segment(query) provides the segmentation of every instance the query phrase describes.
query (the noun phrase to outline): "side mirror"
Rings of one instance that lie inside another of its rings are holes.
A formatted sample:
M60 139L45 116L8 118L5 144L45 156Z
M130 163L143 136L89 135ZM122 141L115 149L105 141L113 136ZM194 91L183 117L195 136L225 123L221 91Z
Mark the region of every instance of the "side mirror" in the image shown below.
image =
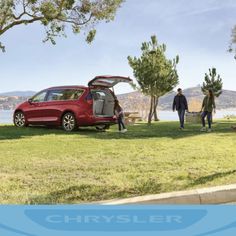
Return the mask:
M29 104L32 104L33 100L32 98L29 98L28 101Z

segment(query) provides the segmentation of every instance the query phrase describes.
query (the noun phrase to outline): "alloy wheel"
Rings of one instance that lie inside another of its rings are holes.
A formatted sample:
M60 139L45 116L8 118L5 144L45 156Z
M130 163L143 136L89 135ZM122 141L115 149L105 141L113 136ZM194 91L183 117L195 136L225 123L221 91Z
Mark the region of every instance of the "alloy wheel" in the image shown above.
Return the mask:
M63 117L62 121L62 125L64 130L69 132L75 130L76 126L76 122L75 117L72 113L66 113Z
M17 112L14 116L14 122L15 126L19 127L23 127L26 126L25 117L25 115L21 112Z

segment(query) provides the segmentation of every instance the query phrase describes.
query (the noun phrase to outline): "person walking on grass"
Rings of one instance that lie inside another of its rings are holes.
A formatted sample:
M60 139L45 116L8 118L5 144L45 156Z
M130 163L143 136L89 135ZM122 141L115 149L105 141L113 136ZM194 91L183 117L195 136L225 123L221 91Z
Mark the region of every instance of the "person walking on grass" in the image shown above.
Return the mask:
M202 105L202 110L201 108L202 116L201 114L202 122L202 126L201 130L202 132L206 131L211 132L212 130L212 113L214 110L214 114L216 112L215 97L213 92L214 91L210 89L207 91L207 95L204 98ZM207 116L208 126L208 131L206 128L206 124L205 119Z
M173 107L173 111L174 113L176 109L177 110L179 118L180 124L180 130L183 130L184 128L185 115L186 109L188 112L188 103L186 97L184 96L181 88L180 88L176 91L178 92L176 96L174 98L173 105L172 109Z
M123 120L124 120L124 113L122 108L121 105L120 105L118 100L115 100L114 111L117 118L118 124L119 132L124 133L128 132L127 131L126 127Z

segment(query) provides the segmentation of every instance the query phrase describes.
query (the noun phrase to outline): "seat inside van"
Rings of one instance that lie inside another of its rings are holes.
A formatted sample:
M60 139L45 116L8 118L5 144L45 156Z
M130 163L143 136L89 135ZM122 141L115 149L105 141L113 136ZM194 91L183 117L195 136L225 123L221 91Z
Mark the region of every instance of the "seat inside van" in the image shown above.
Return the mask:
M106 117L110 117L114 116L114 101L115 101L114 97L110 91L102 90L94 90L90 92L92 92L93 102L93 111L95 116Z

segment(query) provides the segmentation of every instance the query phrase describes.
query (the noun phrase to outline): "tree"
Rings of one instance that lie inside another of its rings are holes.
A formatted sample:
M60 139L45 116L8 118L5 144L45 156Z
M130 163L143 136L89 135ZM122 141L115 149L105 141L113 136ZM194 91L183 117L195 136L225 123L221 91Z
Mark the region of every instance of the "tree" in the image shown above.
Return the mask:
M157 108L160 97L169 92L175 88L179 82L176 67L178 63L179 59L178 55L174 60L168 60L165 54L166 50L166 45L164 44L159 45L156 36L152 36L151 41L142 43L141 49L142 53L140 58L128 56L128 60L129 64L133 70L134 76L136 78L138 85L135 86L144 94L150 96L150 109L148 118L148 122L150 125L154 115L156 121L158 120L157 113Z
M65 36L66 26L71 26L73 33L78 34L83 30L88 32L86 41L89 43L94 39L96 33L95 26L98 22L103 21L109 22L114 19L116 11L124 0L0 0L0 37L12 28L21 25L31 24L35 22L40 22L46 30L46 37L44 42L49 41L53 44L55 44L55 38L59 36ZM5 51L4 46L0 41L0 50Z
M216 68L211 68L213 69L209 69L209 74L207 74L206 72L205 77L203 84L201 88L203 93L205 94L207 89L212 89L216 97L218 97L222 94L222 90L223 84L221 76L218 74L217 73Z
M236 24L232 30L231 39L231 43L229 48L229 52L231 52L235 54L234 58L236 59L236 48L233 46L236 45Z

